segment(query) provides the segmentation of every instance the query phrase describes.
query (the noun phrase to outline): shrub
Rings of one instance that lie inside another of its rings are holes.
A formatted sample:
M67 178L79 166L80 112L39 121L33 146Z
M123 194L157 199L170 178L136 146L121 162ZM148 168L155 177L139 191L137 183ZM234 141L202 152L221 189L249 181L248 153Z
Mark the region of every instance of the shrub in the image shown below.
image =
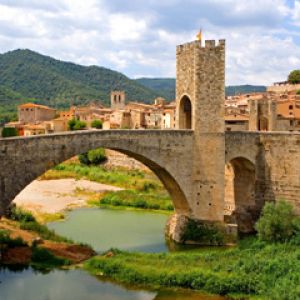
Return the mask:
M20 222L36 222L36 221L33 215L29 212L25 211L22 209L17 207L13 207L10 212L9 217L12 220Z
M102 129L103 125L102 121L100 120L93 120L91 124L91 127L94 128L98 129Z
M105 151L105 149L101 148L97 148L99 149L95 149L88 152L88 158L92 165L97 165L106 161L107 159Z
M81 164L84 165L89 165L90 163L89 159L88 158L88 153L86 152L87 153L83 153L78 156L78 158Z
M258 236L260 240L268 242L286 242L291 240L293 238L296 242L296 237L300 235L300 224L299 217L295 216L292 205L284 201L280 201L277 203L266 203L263 209L262 214L256 225L256 229L258 232Z
M81 121L77 121L74 127L74 130L80 130L85 129L87 125L86 122Z
M107 159L105 152L105 149L101 148L98 148L82 154L78 156L80 163L86 165L97 165L102 163L106 161Z
M220 245L224 244L224 235L221 229L217 225L211 224L206 224L195 221L190 219L187 224L185 231L182 237L182 241L184 242L189 240L200 244L209 245Z
M46 240L50 240L58 242L62 242L71 243L73 242L71 240L61 236L57 235L54 230L52 230L48 229L48 227L44 225L42 225L36 222L21 222L20 227L21 229L26 230L32 231L38 233L41 237L42 238Z
M300 95L300 90L297 90L296 93L298 95Z
M73 119L72 119L68 121L68 129L72 131L76 130L80 130L85 129L87 124L84 122L79 120Z
M3 127L2 133L2 137L6 138L7 137L11 137L18 136L18 132L16 128L6 127L4 129Z

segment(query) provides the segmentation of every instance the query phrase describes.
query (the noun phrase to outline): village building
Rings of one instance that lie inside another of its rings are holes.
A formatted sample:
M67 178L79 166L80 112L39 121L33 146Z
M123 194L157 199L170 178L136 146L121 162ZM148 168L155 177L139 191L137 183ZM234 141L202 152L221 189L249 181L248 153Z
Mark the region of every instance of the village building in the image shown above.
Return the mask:
M19 106L18 107L18 120L20 124L26 124L30 123L33 124L37 124L44 121L48 121L54 119L56 116L56 110L47 106L31 103L26 103L28 104L23 104Z

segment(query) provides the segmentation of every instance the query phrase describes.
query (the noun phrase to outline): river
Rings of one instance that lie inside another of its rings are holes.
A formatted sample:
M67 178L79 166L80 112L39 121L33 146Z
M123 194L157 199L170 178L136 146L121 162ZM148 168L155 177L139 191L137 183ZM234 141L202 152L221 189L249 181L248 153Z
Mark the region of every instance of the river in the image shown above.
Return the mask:
M17 272L0 269L0 300L75 300L79 299L90 300L174 300L220 300L224 297L203 295L189 291L175 290L164 290L156 291L136 289L133 287L123 286L105 279L92 276L81 270L55 270L47 274L39 273L30 268ZM48 225L58 233L76 241L90 244L99 252L107 250L112 247L117 247L121 250L151 252L169 251L164 238L164 227L168 216L162 214L134 211L113 210L93 208L84 208L69 212L65 221L52 223Z

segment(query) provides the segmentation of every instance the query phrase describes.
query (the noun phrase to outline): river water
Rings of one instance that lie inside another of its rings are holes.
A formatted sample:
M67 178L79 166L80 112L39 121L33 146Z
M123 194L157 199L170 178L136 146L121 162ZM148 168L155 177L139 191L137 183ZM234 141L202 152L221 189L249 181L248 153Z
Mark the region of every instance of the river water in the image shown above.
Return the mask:
M67 271L57 270L45 274L29 269L17 272L0 269L0 300L105 300L221 300L225 298L217 296L210 296L188 291L176 290L164 290L156 291L136 289L133 287L123 286L105 279L92 276L81 270L71 270ZM79 242L87 243L93 246L95 250L101 252L113 247L128 251L161 252L169 251L164 238L164 227L167 219L167 215L134 211L113 210L93 208L94 209L80 209L69 212L66 221L52 223L48 225L58 233Z

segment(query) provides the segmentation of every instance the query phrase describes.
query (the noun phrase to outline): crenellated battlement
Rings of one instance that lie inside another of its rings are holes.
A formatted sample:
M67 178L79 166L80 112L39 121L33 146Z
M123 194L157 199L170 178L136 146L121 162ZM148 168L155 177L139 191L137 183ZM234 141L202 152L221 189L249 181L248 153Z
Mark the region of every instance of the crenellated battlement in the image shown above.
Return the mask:
M201 41L197 40L184 44L180 45L178 45L176 49L176 53L179 54L186 51L190 51L196 49L204 49L221 48L225 48L225 40L223 39L221 39L217 41L215 40L205 40L204 42L204 46L203 43Z

